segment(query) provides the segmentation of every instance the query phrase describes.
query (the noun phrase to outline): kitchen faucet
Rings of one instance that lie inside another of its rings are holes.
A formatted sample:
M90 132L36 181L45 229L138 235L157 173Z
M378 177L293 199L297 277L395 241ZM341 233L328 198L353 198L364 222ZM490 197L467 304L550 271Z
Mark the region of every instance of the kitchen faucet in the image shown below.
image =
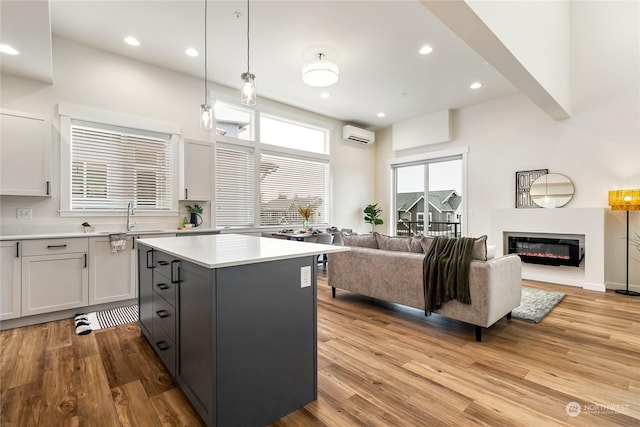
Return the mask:
M131 223L131 216L135 215L134 214L133 203L131 202L129 202L127 206L127 231L131 231L131 229L135 227L135 225Z

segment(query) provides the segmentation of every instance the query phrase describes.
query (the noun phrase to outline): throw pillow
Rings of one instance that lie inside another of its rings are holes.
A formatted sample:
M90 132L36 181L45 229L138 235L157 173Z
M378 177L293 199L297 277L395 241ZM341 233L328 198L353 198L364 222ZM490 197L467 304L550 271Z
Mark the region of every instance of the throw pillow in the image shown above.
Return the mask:
M420 246L419 239L407 236L389 236L374 232L373 234L376 240L379 249L391 251L412 252L422 253L422 247Z
M475 239L473 247L472 255L472 259L480 260L485 261L487 260L487 249L486 242L488 236L484 235Z
M419 236L419 242L423 252L426 254L428 253L432 245L435 238L430 236Z
M345 234L341 232L342 238L345 246L350 246L363 247L377 249L378 247L377 242L373 234L365 234L361 235L355 234Z

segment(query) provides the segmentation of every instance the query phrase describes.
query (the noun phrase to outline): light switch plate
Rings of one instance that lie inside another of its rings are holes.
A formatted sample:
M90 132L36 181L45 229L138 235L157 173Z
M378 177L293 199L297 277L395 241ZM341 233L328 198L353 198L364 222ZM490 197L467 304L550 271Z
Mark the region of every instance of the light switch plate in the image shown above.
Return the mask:
M300 272L300 284L301 288L303 288L311 286L311 267L309 266L302 266Z
M17 214L16 214L18 219L31 219L32 217L32 209L30 208L17 208Z

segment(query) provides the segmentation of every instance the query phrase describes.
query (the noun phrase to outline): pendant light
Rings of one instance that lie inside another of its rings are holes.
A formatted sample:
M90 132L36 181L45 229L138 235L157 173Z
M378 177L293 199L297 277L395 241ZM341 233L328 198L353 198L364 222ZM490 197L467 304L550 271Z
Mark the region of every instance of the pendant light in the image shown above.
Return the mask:
M249 61L250 45L250 17L249 12L250 14L249 0L247 0L247 71L241 74L241 104L251 106L256 104L255 75L250 73Z
M207 61L207 6L208 0L204 0L204 89L205 87L204 103L200 107L200 127L204 129L213 129L213 111L212 107L208 103L208 84Z

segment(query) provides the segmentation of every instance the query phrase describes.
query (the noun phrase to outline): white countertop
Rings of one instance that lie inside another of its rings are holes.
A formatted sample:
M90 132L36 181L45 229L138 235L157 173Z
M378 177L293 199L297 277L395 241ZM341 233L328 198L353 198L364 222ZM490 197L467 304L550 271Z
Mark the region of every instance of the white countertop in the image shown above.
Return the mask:
M87 233L81 231L43 232L37 232L30 234L12 234L0 235L0 241L8 240L50 239L61 238L103 237L107 237L110 234L124 233L130 236L142 236L152 234L173 234L204 233L219 233L220 229L202 228L192 228L188 229L180 228L175 228L171 229L155 229L143 230L145 229L126 231L119 230L105 231L99 231Z
M348 247L303 242L281 239L259 237L235 234L218 234L218 235L154 238L141 238L139 242L153 248L210 269L302 257L328 253L348 251Z

